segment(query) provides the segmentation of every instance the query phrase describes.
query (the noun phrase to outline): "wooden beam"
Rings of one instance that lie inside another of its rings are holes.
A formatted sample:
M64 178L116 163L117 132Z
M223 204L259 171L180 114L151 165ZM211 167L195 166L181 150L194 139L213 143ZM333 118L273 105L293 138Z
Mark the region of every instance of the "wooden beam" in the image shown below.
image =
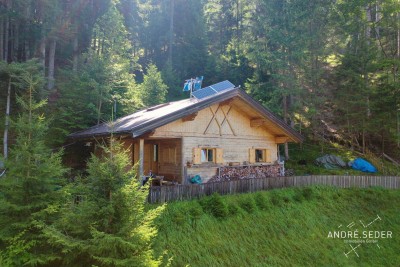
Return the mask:
M153 131L150 131L140 136L142 137L140 138L147 139L151 137L155 134L155 130L151 130Z
M182 118L182 122L191 121L193 121L196 117L198 114L198 112L196 112L194 113Z
M142 179L142 177L144 174L144 139L141 138L139 141L139 179Z
M287 142L290 142L291 140L289 137L285 136L279 136L275 137L275 142L278 144L283 144Z
M268 120L264 119L256 118L258 119L254 119L250 120L250 126L253 127L259 127L263 125L263 124L267 122L267 121Z
M232 98L230 99L226 99L228 100L223 101L219 104L220 106L231 105L231 103L235 100Z

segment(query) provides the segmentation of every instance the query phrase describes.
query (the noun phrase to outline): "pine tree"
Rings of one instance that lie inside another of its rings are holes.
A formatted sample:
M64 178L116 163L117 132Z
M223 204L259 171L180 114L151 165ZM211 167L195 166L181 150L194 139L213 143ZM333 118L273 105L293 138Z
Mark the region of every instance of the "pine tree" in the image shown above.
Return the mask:
M63 182L62 178L65 171L61 163L62 151L54 153L45 145L47 122L39 111L46 103L46 101L35 102L34 97L35 91L42 83L41 78L26 73L18 78L28 86L28 94L24 97L17 97L17 100L22 107L24 111L12 125L12 129L16 132L16 141L13 145L6 162L7 173L5 177L0 180L0 250L0 266L33 266L50 264L58 258L52 247L48 246L47 241L43 233L43 227L54 222L58 208L58 201L62 193L59 189Z
M143 102L145 106L151 106L165 102L168 88L164 83L161 76L161 72L159 72L157 68L154 64L150 64L147 69L147 73L144 77L144 80L140 87Z
M59 266L156 266L159 262L153 258L153 254L150 246L152 239L157 232L153 224L154 219L162 212L163 206L151 210L146 207L148 191L146 187L141 188L137 181L133 170L129 170L129 158L127 152L123 150L122 145L112 137L108 147L103 146L103 154L101 158L92 155L88 165L88 177L81 179L71 186L69 191L74 204L68 202L63 209L63 217L56 226L46 230L52 244L59 247L63 252L63 260Z

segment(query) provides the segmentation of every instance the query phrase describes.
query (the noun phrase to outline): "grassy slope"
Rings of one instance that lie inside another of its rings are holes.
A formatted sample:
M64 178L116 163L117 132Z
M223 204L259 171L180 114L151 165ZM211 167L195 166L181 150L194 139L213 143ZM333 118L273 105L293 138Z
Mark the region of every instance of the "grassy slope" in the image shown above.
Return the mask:
M218 218L203 209L213 205L204 203L222 204L218 200L209 200L169 203L166 211L158 222L160 230L153 249L160 256L164 250L168 250L168 255L173 258L172 266L253 266L400 266L400 242L399 238L400 228L400 190L390 191L377 188L371 189L340 189L325 187L313 187L309 189L286 189L240 195L219 197L229 210L229 214L223 218ZM349 245L342 240L327 239L328 232L338 230L338 226L356 222L356 229L363 230L359 220L370 222L378 215L383 219L370 226L369 230L389 230L393 232L393 239L379 240L380 250L373 244L363 244L357 250L359 257L351 253L347 259L343 254L349 250ZM223 206L216 211L224 210Z
M332 175L366 175L365 173L349 168L330 170L315 165L314 162L317 158L326 154L330 154L340 156L346 163L359 157L367 159L370 162L377 167L378 171L376 174L369 173L368 175L400 175L400 167L395 166L389 162L377 157L370 153L366 155L353 151L339 145L332 143L323 145L324 147L309 143L305 143L301 145L297 144L290 144L290 159L285 164L285 168L293 170L295 175L325 175L323 174ZM306 161L306 165L299 164L300 160Z

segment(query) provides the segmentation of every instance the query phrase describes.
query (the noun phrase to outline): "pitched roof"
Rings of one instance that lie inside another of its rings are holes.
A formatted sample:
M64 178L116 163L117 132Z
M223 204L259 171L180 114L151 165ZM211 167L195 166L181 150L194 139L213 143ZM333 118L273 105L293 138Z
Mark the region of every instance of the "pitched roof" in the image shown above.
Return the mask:
M303 137L296 131L270 111L264 107L257 101L252 98L240 88L236 87L200 99L192 98L162 104L145 109L118 119L111 124L103 123L78 132L70 134L69 138L77 139L108 135L112 132L114 134L131 134L134 138L152 131L157 128L197 112L211 105L225 101L232 98L239 98L247 103L261 115L273 123L294 141L299 142L303 141Z

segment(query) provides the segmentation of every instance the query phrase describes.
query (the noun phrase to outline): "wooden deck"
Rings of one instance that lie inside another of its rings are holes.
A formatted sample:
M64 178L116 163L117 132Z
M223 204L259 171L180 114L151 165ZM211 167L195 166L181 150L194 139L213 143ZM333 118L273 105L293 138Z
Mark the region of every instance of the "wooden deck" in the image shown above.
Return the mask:
M394 176L337 176L329 175L327 176L302 176L280 177L274 177L255 179L243 179L234 181L216 182L202 184L198 185L194 184L167 186L151 186L149 194L149 203L161 203L173 201L194 199L209 195L216 192L222 195L231 194L253 192L278 188L294 187L298 187L314 185L320 185L335 186L341 188L345 188L356 187L363 188L375 186L391 189L400 189L400 177Z

